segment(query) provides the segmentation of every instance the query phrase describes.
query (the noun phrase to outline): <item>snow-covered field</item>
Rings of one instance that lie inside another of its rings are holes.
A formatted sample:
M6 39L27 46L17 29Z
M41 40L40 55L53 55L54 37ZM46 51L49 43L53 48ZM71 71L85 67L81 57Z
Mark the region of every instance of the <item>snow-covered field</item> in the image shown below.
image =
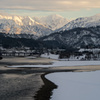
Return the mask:
M100 100L100 81L99 77L100 75L100 71L97 71L93 72L66 72L54 73L46 75L45 77L53 82L57 85L58 85L58 88L53 91L53 95L51 99L52 100Z
M53 59L58 59L59 57L59 55L57 55L49 53L50 54L46 53L44 54L42 54L41 57Z
M65 67L70 66L78 66L91 65L100 65L100 61L55 61L50 65L25 65L11 66L7 66L10 67L64 67L67 66Z
M32 65L25 65L11 66L7 66L10 67L61 67L74 66L78 66L91 65L100 65L100 61L83 61L74 59L73 61L72 57L69 61L65 59L60 60L62 59L59 59L59 55L50 54L49 52L49 56L46 52L45 54L42 54L41 57L46 58L49 59L47 58L53 59L51 63L53 64L45 65L46 64L42 65L44 64ZM33 60L33 62L36 57L28 57L31 58L35 58ZM80 56L80 58L81 58L81 57ZM43 58L41 58L41 59L42 59ZM34 63L35 63L36 62L34 62Z
M68 61L73 61L82 60L80 59L85 58L85 55L81 56L75 56L77 57L70 56L70 58L60 59L58 53L57 55L55 54L48 53L50 54L46 53L44 54L42 54L41 57L52 59L54 59L63 61L70 60Z

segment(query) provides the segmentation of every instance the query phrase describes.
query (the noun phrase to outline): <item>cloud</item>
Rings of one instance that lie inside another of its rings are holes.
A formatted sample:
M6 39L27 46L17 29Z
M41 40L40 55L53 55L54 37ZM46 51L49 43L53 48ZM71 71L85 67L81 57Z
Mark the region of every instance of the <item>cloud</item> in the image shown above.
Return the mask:
M28 10L32 10L36 11L34 10L43 11L65 11L74 10L87 9L96 8L100 8L100 0L85 0L87 1L79 0L0 0L0 9L9 9L14 10L12 9L17 9L26 10L24 9Z

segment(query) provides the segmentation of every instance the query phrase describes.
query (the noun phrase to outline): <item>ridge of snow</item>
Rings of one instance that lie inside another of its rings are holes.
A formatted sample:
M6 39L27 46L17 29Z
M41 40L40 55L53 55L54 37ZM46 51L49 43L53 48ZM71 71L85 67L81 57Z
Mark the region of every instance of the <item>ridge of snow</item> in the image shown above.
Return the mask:
M23 33L26 34L24 33L29 34L33 34L38 36L42 36L43 34L43 36L47 34L52 33L52 30L51 30L47 27L42 24L35 21L32 17L28 16L22 16L24 17L20 16L8 15L0 14L0 32L7 33L15 34L19 34Z
M69 20L59 15L55 14L53 15L52 15L41 17L33 17L33 19L40 23L41 23L47 27L53 30L59 29L60 28L65 25L65 24L69 22Z
M71 21L61 28L56 30L56 32L68 30L73 29L79 27L86 27L99 26L100 24L100 14L95 15L90 17L84 17L78 18L74 20Z

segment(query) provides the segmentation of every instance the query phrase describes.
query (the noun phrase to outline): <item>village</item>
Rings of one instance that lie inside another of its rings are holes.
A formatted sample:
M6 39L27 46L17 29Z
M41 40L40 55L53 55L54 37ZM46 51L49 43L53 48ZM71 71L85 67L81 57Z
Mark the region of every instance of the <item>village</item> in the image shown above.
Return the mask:
M75 50L65 49L58 49L60 48L54 49L49 49L45 48L39 49L38 48L32 49L29 47L19 47L21 48L15 47L11 48L7 49L8 48L3 48L1 44L0 47L0 59L2 59L4 57L26 57L30 56L33 57L31 56L36 57L44 57L54 59L70 60L100 60L100 48L91 48L93 49L89 48L79 48Z

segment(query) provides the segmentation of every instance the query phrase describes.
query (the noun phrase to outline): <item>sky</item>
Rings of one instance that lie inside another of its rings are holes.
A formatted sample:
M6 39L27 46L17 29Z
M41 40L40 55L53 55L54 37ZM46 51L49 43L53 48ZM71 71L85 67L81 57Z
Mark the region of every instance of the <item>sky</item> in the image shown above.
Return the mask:
M53 14L58 14L69 19L72 19L80 17L85 17L92 16L96 14L100 13L100 0L0 0L0 13L6 13L14 15L29 16L45 16Z

